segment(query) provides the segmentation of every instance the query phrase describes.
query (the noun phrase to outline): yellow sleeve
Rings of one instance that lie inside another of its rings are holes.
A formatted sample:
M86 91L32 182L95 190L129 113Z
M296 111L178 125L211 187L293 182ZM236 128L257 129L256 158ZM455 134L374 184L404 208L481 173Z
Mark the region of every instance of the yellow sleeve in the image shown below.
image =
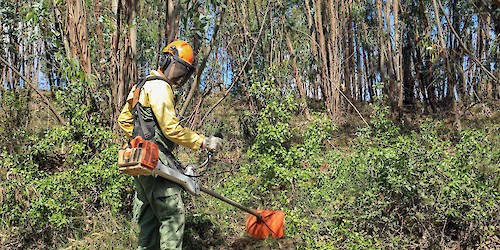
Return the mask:
M118 118L118 123L119 127L123 130L128 138L131 138L132 136L134 124L132 112L131 102L132 102L134 90L135 90L135 86L134 86L127 96L127 101L122 110Z
M196 150L200 148L204 140L204 136L187 128L182 127L179 123L178 119L176 116L174 105L174 96L171 88L169 84L160 80L147 82L144 87L147 96L146 100L149 100L149 105L145 105L151 107L156 118L160 129L165 136L167 138L173 142L188 148Z
M134 125L133 118L131 110L131 106L129 102L126 102L126 103L121 112L118 118L118 123L120 127L125 133L128 138L131 138L132 136L133 129Z

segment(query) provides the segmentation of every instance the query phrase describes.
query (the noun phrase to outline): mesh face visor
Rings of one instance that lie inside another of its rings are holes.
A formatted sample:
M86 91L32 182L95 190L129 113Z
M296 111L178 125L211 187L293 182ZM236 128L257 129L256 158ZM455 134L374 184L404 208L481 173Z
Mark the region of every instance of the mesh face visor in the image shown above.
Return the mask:
M194 71L196 67L194 67L177 56L177 53L173 54L168 53L171 58L170 63L167 67L165 71L166 74L165 74L167 78L173 80L173 81L177 81L182 84L187 81Z
M178 64L183 65L179 68L185 68L182 70L186 71L186 72L183 78L181 78L180 83L182 84L186 82L188 80L195 70L195 67L193 66L181 59L176 56L174 56L174 61L180 63Z

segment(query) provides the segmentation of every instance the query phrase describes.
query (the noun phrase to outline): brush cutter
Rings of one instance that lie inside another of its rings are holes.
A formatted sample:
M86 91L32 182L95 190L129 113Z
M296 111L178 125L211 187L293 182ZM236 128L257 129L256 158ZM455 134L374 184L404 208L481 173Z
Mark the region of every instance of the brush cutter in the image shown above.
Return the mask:
M283 237L284 213L278 210L254 210L246 207L215 192L204 187L199 184L198 175L195 171L207 167L213 153L209 152L206 160L201 164L197 166L190 165L186 167L184 173L165 165L159 160L158 147L155 143L146 140L141 137L136 137L130 141L129 145L119 150L119 170L129 175L135 176L142 175L149 175L160 176L181 185L185 190L193 195L198 195L203 192L246 212L249 213L246 220L246 229L251 237L264 239L270 236L274 238L279 238Z

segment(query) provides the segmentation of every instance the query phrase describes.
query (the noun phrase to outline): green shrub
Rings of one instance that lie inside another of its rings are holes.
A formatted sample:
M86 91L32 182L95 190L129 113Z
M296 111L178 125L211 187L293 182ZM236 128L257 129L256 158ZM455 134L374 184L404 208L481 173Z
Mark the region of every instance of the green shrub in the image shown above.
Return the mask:
M102 210L109 210L116 214L130 208L132 178L119 172L116 163L117 152L119 147L116 134L102 123L101 114L92 110L84 97L88 80L79 74L68 76L72 80L66 88L60 89L56 94L59 101L65 104L63 114L70 124L35 133L23 129L22 146L10 153L2 151L1 156L2 168L7 170L5 178L0 185L0 190L2 227L17 234L14 238L19 241L18 245L28 248L33 245L54 246L61 241L67 241L69 237L76 237L84 232L87 223L93 215Z
M427 120L416 130L401 129L389 119L389 109L375 104L370 127L360 129L349 148L333 148L326 150L325 144L333 131L327 120L317 119L310 123L307 129L290 130L291 124L288 118L292 111L276 107L289 107L278 102L270 102L262 106L256 126L258 132L248 151L249 163L242 166L241 170L224 185L225 190L249 206L284 210L286 221L286 236L291 238L298 249L388 249L402 249L417 245L423 248L436 248L457 245L474 248L483 245L495 246L492 240L499 231L498 221L500 192L499 161L500 137L496 128L467 129L457 133L449 130L442 122Z

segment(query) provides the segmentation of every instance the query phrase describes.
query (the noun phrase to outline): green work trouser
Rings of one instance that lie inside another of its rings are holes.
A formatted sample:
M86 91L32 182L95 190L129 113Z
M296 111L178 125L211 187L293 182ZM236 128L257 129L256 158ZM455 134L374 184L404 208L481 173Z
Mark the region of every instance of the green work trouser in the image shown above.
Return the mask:
M164 250L169 249L182 249L182 241L185 223L184 210L184 205L181 198L181 192L183 189L177 184L160 177L148 176L135 176L136 194L134 201L134 218L138 223L140 230L138 241L138 249L160 249Z

